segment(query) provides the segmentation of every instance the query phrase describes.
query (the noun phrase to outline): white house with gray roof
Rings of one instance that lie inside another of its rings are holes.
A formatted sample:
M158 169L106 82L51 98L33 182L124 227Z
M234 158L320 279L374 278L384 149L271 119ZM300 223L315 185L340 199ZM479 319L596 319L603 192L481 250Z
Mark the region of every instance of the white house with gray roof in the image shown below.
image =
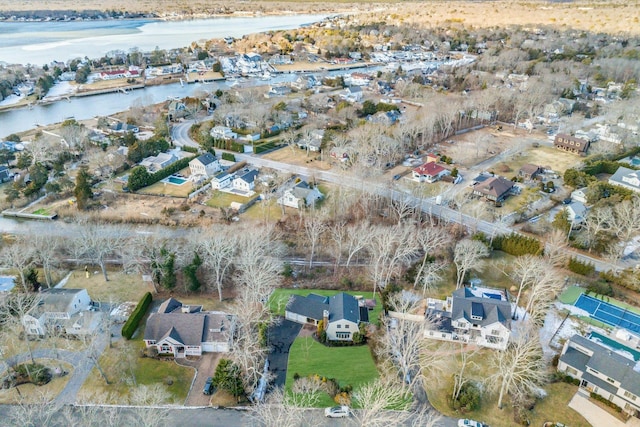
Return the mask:
M640 192L640 171L624 167L619 167L615 173L610 177L608 181L610 184L626 188L635 192Z
M508 300L506 291L492 288L474 286L470 288L462 288L453 292L452 296L444 300L427 299L427 305L426 316L434 322L435 328L425 332L426 338L448 341L468 343L490 348L504 350L507 346L511 331L511 304Z
M310 186L306 181L300 181L291 187L286 189L281 197L276 200L278 204L297 209L313 206L317 201L322 199L324 196L320 191L317 186Z
M86 289L51 288L41 291L38 303L24 315L22 320L27 334L31 335L44 336L55 328L71 335L84 335L89 334L97 328L101 319L101 313L93 311L90 298Z
M597 394L614 403L631 415L635 415L640 412L640 363L633 359L633 353L624 350L624 346L609 346L601 342L597 342L576 334L565 342L558 364L558 370L580 380L580 387Z
M217 158L213 154L209 153L205 153L190 161L189 165L192 176L205 177L209 178L221 170L220 164Z
M285 318L297 323L318 325L319 321L324 320L328 340L351 341L354 333L359 332L359 326L361 322L368 323L368 309L364 300L360 300L353 296L345 293L339 293L330 297L311 294L306 296L294 295L285 310Z
M177 358L183 358L187 356L199 356L204 352L230 352L235 328L235 316L221 312L201 312L201 306L184 305L179 301L171 298L162 303L157 313L152 313L147 321L144 333L144 340L147 348L155 348L159 354L172 354Z

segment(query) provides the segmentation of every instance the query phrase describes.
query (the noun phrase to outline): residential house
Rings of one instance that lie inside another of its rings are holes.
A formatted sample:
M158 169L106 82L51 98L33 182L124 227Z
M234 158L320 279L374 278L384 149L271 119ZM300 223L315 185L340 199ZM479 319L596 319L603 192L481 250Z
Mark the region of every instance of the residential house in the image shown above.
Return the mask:
M506 349L509 340L511 328L511 306L505 291L491 288L474 286L461 288L453 292L452 296L444 300L427 299L427 305L426 316L434 322L435 328L425 332L425 337L432 339L475 344L479 346L502 350Z
M324 196L320 191L317 186L310 186L306 181L298 181L296 184L284 191L281 197L276 200L278 204L297 209L312 206L314 206L317 201L322 199Z
M293 62L290 55L286 54L278 54L271 56L271 57L268 62L272 65L282 65L289 64L293 63Z
M345 162L349 160L349 156L348 151L346 148L342 147L333 147L330 151L330 157L331 157L342 162Z
M143 159L139 164L140 166L144 166L150 173L154 173L170 165L179 159L173 154L171 153L160 153L155 156L150 156Z
M450 174L450 171L441 166L434 162L429 162L431 163L426 163L412 170L413 175L413 179L419 182L426 182L431 183L435 182L439 180L444 176Z
M341 98L350 102L358 102L362 101L363 97L363 92L361 86L350 86L343 91L340 96Z
M230 186L233 178L233 175L226 172L220 172L213 176L210 182L211 184L211 188L219 190L220 189L225 188Z
M297 90L307 90L312 88L318 84L318 81L315 76L311 75L300 75L295 81L291 83L291 87Z
M194 176L212 177L213 175L221 170L220 164L217 158L213 154L209 153L205 153L190 161L189 164L191 175Z
M401 113L397 110L388 111L384 112L382 111L375 114L367 117L367 120L373 123L379 124L387 126L391 126L401 119Z
M345 78L345 82L350 85L357 86L367 86L371 80L373 78L369 75L364 73L355 72Z
M10 170L7 166L0 166L0 183L2 183L10 181L13 177L13 175Z
M526 180L534 180L539 175L543 174L543 169L542 167L527 163L522 166L518 172L518 176Z
M589 141L581 138L576 137L566 134L559 133L555 136L554 143L554 147L566 151L578 154L586 154L590 143Z
M100 313L92 311L91 299L85 289L52 288L41 291L39 303L26 313L22 320L22 322L28 335L44 336L54 328L69 334L80 335L89 334L97 328L101 319Z
M507 198L511 193L514 186L513 182L502 177L494 176L479 183L474 186L473 194L486 198L495 202L501 202Z
M125 133L129 132L138 133L139 131L139 127L137 126L121 122L118 122L110 126L110 130L116 133Z
M346 293L339 293L330 297L311 294L306 296L294 295L285 310L285 318L297 323L317 325L323 319L328 341L352 341L354 333L359 333L359 323L368 323L368 308L364 301Z
M266 98L285 96L291 93L292 91L290 86L284 85L280 84L282 85L271 85L268 92L265 95Z
M186 106L183 102L173 100L169 103L168 110L168 120L173 121L178 120L176 119L184 118L188 113Z
M557 370L580 380L580 388L598 395L622 408L627 414L636 415L640 410L640 366L637 359L637 351L611 339L603 340L599 337L587 338L576 334L565 342L557 366Z
M155 348L159 354L173 354L175 358L183 358L187 356L200 356L204 352L230 352L232 345L233 335L235 331L235 316L221 312L203 312L201 306L193 306L185 305L171 297L160 306L158 312L150 315L147 321L144 333L144 341L147 348Z
M572 226L576 226L582 224L586 217L587 209L585 205L581 202L577 201L573 201L569 204L564 206L564 209L567 213L567 219L571 222Z
M432 153L428 153L425 159L426 159L425 162L428 163L437 163L439 160L440 159L438 155Z
M325 133L324 129L314 129L298 141L297 145L300 149L307 150L307 149L312 152L320 152L323 138Z
M232 181L232 188L246 193L250 192L254 189L255 185L255 181L258 174L258 170L246 168L236 172L235 176Z
M571 199L577 201L575 202L587 203L587 187L583 187L572 191L571 194Z
M609 184L619 186L631 190L635 192L640 192L640 171L624 167L619 167L613 175L608 180Z
M226 140L237 139L238 135L234 132L229 127L223 126L215 126L210 130L210 134L213 138Z

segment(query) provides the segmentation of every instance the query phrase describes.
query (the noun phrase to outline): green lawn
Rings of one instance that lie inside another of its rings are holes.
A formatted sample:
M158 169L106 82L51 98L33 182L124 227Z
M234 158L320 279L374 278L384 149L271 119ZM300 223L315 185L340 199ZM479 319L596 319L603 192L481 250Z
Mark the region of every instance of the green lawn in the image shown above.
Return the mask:
M295 340L290 349L286 381L286 389L290 390L293 383L293 378L296 373L302 377L315 374L323 377L336 379L341 387L348 385L355 387L378 378L378 373L371 354L369 346L331 347L327 347L319 343L310 337L300 337ZM325 393L318 403L318 407L334 406L336 404L329 395Z
M214 191L212 198L207 201L206 204L211 207L226 208L230 206L232 202L236 202L242 204L248 203L252 198L258 197L257 194L251 197L244 197L239 195L218 191Z
M558 297L559 301L565 304L573 305L577 300L582 293L584 293L585 289L581 287L577 286L570 286Z
M284 316L285 308L288 301L291 295L300 295L305 296L311 293L323 296L333 296L341 291L329 290L303 289L285 289L279 288L273 292L269 300L269 306L272 313L279 315ZM376 307L369 312L369 322L376 325L382 309L382 304L378 295ZM361 296L366 299L373 299L373 292L347 291L346 293L356 296Z

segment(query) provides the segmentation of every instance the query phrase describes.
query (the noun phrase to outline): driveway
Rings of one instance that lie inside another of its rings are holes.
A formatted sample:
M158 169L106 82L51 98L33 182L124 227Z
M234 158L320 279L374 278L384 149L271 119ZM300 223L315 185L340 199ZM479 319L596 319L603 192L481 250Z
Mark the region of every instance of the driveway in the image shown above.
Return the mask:
M290 346L298 335L303 325L284 319L279 324L270 328L268 336L268 343L271 347L271 351L268 357L270 363L269 368L270 372L274 375L274 383L275 387L283 387L285 383L289 352Z
M223 357L223 353L205 353L197 360L178 360L177 363L184 366L189 366L196 369L196 376L185 402L185 406L209 406L211 396L205 395L203 393L204 385L208 377L213 377L216 368L219 361Z

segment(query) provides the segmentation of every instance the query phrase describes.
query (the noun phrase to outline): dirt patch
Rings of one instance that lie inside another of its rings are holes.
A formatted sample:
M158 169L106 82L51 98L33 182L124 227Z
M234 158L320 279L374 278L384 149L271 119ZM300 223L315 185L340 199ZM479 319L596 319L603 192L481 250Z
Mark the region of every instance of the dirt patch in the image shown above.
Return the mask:
M332 169L332 164L323 158L328 156L324 154L311 152L307 155L306 151L296 148L283 147L283 148L274 151L264 155L263 157L267 159L315 169L324 171Z

